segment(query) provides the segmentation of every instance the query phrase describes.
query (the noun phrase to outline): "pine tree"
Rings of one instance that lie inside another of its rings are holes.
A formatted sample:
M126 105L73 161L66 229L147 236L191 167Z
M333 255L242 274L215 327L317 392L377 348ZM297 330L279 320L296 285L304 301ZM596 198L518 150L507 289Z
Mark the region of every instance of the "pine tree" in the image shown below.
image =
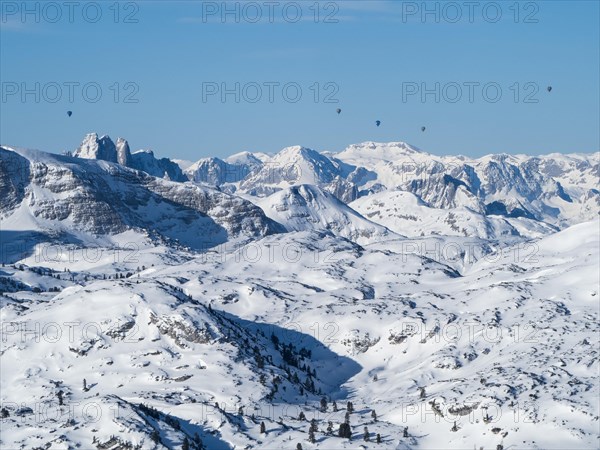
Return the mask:
M363 438L365 442L369 442L370 440L370 435L368 429L365 425L364 430Z
M352 435L351 428L349 424L347 423L342 423L339 428L338 435L339 437L344 438L351 439Z
M316 420L313 418L310 423L310 430L314 432L318 431L318 428Z
M260 433L262 434L266 434L266 427L264 422L261 422L260 427Z
M327 432L327 434L330 435L333 433L333 424L330 420L328 423Z
M338 411L338 407L336 402L334 400L333 403L332 407L334 412L337 412Z
M353 411L354 411L352 402L348 401L350 402L347 402L347 410L349 413L353 413Z
M458 428L456 424L456 421L454 421L454 424L452 428L451 427L451 431L455 432L458 431Z
M321 412L326 412L327 410L327 399L324 397L322 397L320 401L320 406Z
M377 374L374 374L373 379L374 382L377 382L378 381L378 377Z
M279 344L279 340L277 336L273 333L271 335L271 340L276 348L278 348Z
M303 450L302 446L299 442L296 447L296 450Z
M312 430L312 426L309 430L308 437L309 442L313 444L316 442L314 431Z
M64 405L63 404L63 391L61 390L60 389L57 393L58 401L60 406Z
M85 391L89 390L87 388L87 383L85 377L83 380L83 390Z
M306 418L305 415L303 411L302 410L299 414L298 419L299 420L303 421L307 419Z
M160 440L160 435L158 431L157 430L153 430L153 431L151 434L151 440L156 443L158 443Z
M198 434L199 433L195 433L194 438L194 442L198 450L203 448L203 444L202 440Z
M405 427L403 431L403 437L405 438L409 437L408 431L408 427Z
M376 422L377 422L377 415L375 410L372 410L371 415L372 419Z
M379 433L377 433L376 438L376 443L379 444L381 443L381 437Z
M190 450L190 446L189 441L187 437L185 437L182 443L181 450Z

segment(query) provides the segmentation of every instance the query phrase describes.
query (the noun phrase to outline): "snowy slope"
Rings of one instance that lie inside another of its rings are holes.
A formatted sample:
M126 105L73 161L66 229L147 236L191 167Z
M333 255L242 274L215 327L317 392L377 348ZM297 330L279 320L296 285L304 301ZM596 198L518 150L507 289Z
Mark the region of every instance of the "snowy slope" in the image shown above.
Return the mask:
M504 218L500 216L487 216L464 207L449 209L441 209L429 207L415 195L405 191L384 191L354 200L350 206L365 217L390 229L400 234L408 236L418 236L431 235L478 237L484 239L496 240L522 236L527 238L538 237L554 232L555 228L539 222L523 218Z
M389 230L366 219L330 194L313 185L299 185L279 191L255 202L261 207L267 216L275 221L284 225L288 231L308 231L312 230L321 231L327 230L361 244L374 242L388 238L394 235Z
M598 444L598 293L599 222L588 222L536 241L534 250L520 255L515 247L481 260L462 274L429 258L405 252L403 239L387 241L386 246L362 247L329 234L302 232L269 236L247 246L206 255L176 265L147 268L125 279L94 280L94 270L88 271L89 281L75 285L63 280L64 291L58 294L7 293L2 299L2 319L5 324L2 347L2 379L15 388L2 391L2 402L9 416L3 420L3 446L33 446L46 444L90 446L94 437L106 444L112 434L143 448L156 448L150 439L155 429L164 448L179 448L186 434L191 441L196 432L207 448L294 448L297 442L305 448L374 448L449 449L510 447L543 449L596 448ZM353 441L326 432L330 420L336 433L350 400L356 410L349 415ZM316 419L316 444L308 442L309 421ZM65 324L58 340L52 323ZM35 416L40 405L53 414ZM58 407L58 390L62 390L65 406ZM319 401L324 394L328 408L321 412ZM90 416L92 404L104 414ZM157 409L151 416L139 403ZM370 442L363 441L364 427L368 427ZM69 407L75 412L73 423L68 420ZM260 434L260 422L264 422L267 434ZM379 432L383 443L374 442ZM335 399L339 411L331 410Z
M266 218L260 209L246 201L209 188L166 181L113 163L46 154L42 152L1 148L0 189L3 199L0 211L3 221L2 232L34 231L52 235L68 234L79 240L84 233L90 237L116 235L133 230L148 236L154 234L197 249L205 249L232 239L250 239L281 230L280 226Z
M369 142L351 146L339 153L330 156L355 167L364 169L361 176L355 178L363 193L368 194L372 188L410 191L418 196L429 205L438 208L453 208L464 206L478 212L504 215L510 217L527 217L559 226L563 226L597 218L600 211L600 197L596 189L599 175L598 154L551 155L538 157L530 157L523 155L490 155L477 159L472 159L461 156L439 156L431 155L402 142L390 143Z
M240 184L240 190L251 195L262 197L267 196L279 190L294 186L305 184L310 184L318 186L333 194L341 200L347 202L353 200L357 195L356 187L341 176L343 169L339 163L330 159L314 150L299 146L291 146L283 149L263 164L260 170L250 173Z
M244 164L229 163L218 158L206 158L198 161L187 168L185 172L189 179L195 182L211 184L211 185L220 186L227 183L236 183L244 179L252 171L252 166Z

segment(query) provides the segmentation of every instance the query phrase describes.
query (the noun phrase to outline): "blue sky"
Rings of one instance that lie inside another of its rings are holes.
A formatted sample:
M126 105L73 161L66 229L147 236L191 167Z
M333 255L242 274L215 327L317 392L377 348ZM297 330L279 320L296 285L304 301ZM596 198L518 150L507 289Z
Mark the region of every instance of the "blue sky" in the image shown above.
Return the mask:
M229 2L227 8L240 11L222 18L224 2L79 2L72 12L60 1L57 9L32 1L26 7L35 13L23 15L22 2L2 2L0 41L0 76L2 83L0 143L57 152L75 148L88 131L128 139L133 150L149 147L158 155L193 160L210 155L223 157L244 150L274 152L286 146L299 144L320 150L337 151L352 143L367 141L405 141L432 153L477 156L495 152L519 153L588 152L599 151L600 10L598 1L475 2L471 12L464 2L341 1L320 3L315 21L315 1L280 2L274 7L261 0L243 9L244 3ZM211 94L213 88L235 90L238 82L240 96ZM422 16L425 7L440 13ZM433 91L424 98L419 94L423 88ZM303 96L293 103L299 86ZM98 86L103 94L93 103ZM23 97L23 88L34 92ZM407 89L420 90L409 96Z

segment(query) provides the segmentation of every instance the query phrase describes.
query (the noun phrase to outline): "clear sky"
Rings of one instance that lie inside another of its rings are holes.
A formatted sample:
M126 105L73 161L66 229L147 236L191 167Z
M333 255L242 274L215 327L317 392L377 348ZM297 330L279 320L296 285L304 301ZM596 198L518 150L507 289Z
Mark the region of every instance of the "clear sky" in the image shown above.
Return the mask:
M192 160L211 155L223 157L243 150L271 152L297 144L320 150L338 151L352 143L367 141L405 141L432 153L476 156L496 152L518 153L589 152L599 151L600 94L599 1L486 2L322 1L277 2L247 2L151 1L129 2L27 2L1 2L0 73L2 84L0 143L57 152L75 148L88 131L128 139L132 149L153 149L157 155ZM222 87L231 92L222 98Z

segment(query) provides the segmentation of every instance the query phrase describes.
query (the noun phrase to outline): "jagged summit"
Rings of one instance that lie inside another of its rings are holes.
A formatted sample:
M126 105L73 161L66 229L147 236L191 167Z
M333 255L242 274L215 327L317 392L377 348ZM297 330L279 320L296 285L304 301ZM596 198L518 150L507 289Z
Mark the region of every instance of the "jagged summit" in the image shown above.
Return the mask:
M76 157L88 159L98 159L116 163L118 162L118 156L117 149L114 143L108 135L104 135L99 138L97 133L89 133L84 138L80 145L73 154Z
M127 141L120 137L115 144L108 135L98 137L98 133L89 133L74 153L75 157L108 161L146 172L153 176L181 182L189 181L215 186L226 192L263 198L293 186L304 185L315 185L346 203L384 191L405 191L414 194L430 208L449 209L464 207L482 216L497 215L509 218L523 217L554 226L563 227L597 217L600 196L596 190L599 167L598 155L548 155L536 156L501 154L492 154L477 158L431 155L405 142L384 143L369 141L351 145L339 153L321 152L299 145L286 147L271 156L260 153L241 152L224 159L209 157L186 165L183 172L176 162L166 158L157 159L151 150L132 152Z
M72 155L75 157L89 159L101 160L121 164L121 165L143 171L154 176L180 182L187 181L187 178L176 163L167 158L157 159L151 150L139 150L132 153L128 142L125 138L118 137L116 145L107 134L99 138L97 133L89 133L84 138L82 142Z
M251 239L282 230L281 226L268 219L261 210L249 201L223 193L211 187L205 187L164 180L170 176L152 177L143 171L130 169L115 163L109 164L102 160L83 161L77 158L55 157L38 152L30 152L0 148L0 192L3 196L0 213L3 218L3 229L18 229L22 226L44 233L83 236L92 241L97 237L115 236L129 231L162 237L195 249L208 248L235 239ZM132 160L134 165L141 161L136 158L147 153L133 153Z
M119 164L130 167L131 162L131 153L128 142L124 138L118 137L116 145L109 136L105 135L98 137L98 133L89 133L84 138L79 147L73 152L73 156L78 158L102 160Z
M119 137L116 142L117 156L117 162L122 165L129 167L131 164L131 153L130 148L128 142L124 139Z

